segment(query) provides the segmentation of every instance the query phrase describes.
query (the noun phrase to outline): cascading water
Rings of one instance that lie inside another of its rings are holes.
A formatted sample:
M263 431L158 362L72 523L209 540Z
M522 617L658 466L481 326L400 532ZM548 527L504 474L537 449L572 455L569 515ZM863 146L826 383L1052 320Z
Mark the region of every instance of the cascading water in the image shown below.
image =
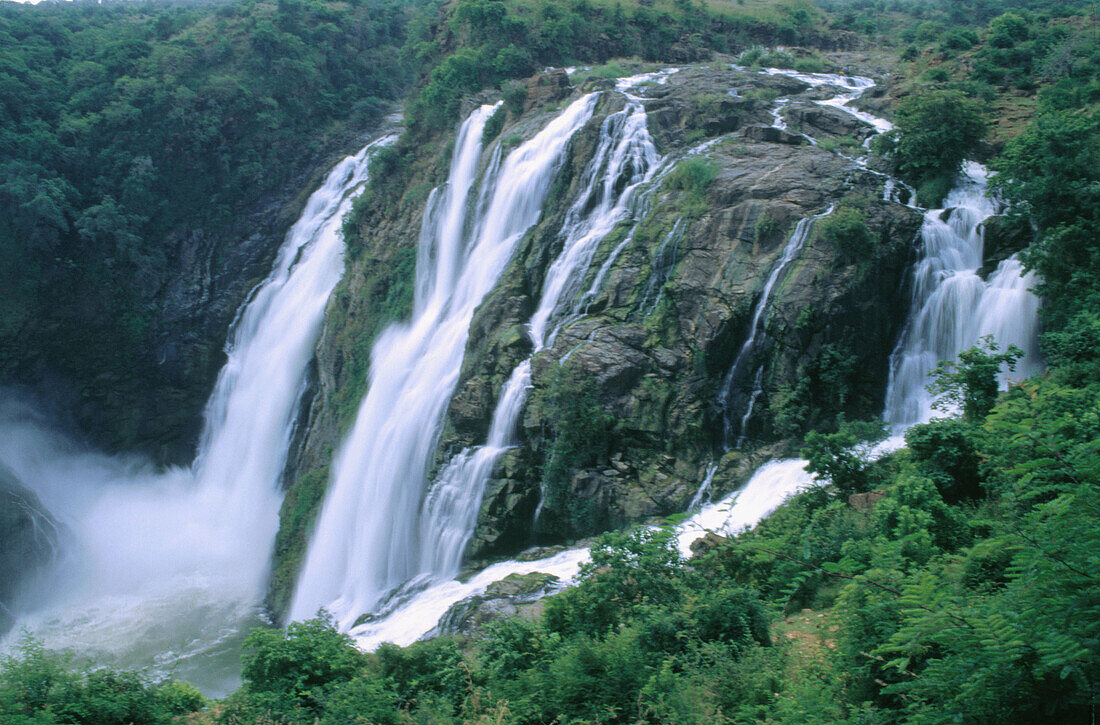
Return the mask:
M489 585L513 574L544 573L559 577L558 587L563 588L572 583L581 565L589 560L589 548L567 549L547 558L531 561L505 561L492 565L466 580L438 581L404 601L383 617L360 625L353 630L358 646L372 650L385 641L405 646L430 633L451 606L466 598L483 594ZM691 556L691 543L708 532L731 535L754 525L798 491L814 485L811 475L804 470L804 460L771 461L759 468L742 489L704 507L675 528L677 545L684 556ZM713 469L709 469L708 476L713 476Z
M647 128L645 111L640 103L632 99L621 112L609 115L601 125L599 146L584 173L581 193L567 213L561 232L562 250L547 271L539 304L527 325L534 355L552 345L554 338L570 317L564 316L578 292L600 241L620 222L629 216L636 189L648 181L657 167L658 155ZM500 454L509 446L531 380L531 356L515 367L503 389L494 413L486 445L462 451L447 465L434 487L422 523L424 537L434 542L433 571L450 576L456 575L464 547L472 534L486 483Z
M1039 299L1030 291L1036 280L1014 256L1002 261L986 281L978 273L984 258L983 222L996 211L995 204L986 195L986 170L980 164L968 163L959 183L945 199L945 208L927 211L921 231L923 255L913 270L913 296L910 318L892 359L884 418L898 434L910 425L931 419L933 398L926 390L930 373L940 360L955 359L959 352L977 343L980 338L990 334L1002 350L1014 344L1025 352L1012 374L1002 373L1002 385L1010 377L1020 379L1034 374L1042 368L1037 349Z
M832 213L834 207L830 206L825 212L799 221L781 255L768 277L754 308L748 335L723 381L719 396L718 404L723 416L724 439L728 447L733 440L736 448L740 448L746 437L746 428L762 389L763 367L758 367L754 375L753 387L739 422L738 437L733 439L734 388L743 377L747 366L766 339L763 328L763 318L775 285L785 269L801 250L809 234L813 222Z
M711 498L713 484L713 480L718 468L717 463L711 462L707 467L702 483L701 483L688 506L688 511L695 511Z
M651 265L652 272L641 295L637 308L642 314L647 316L655 312L660 303L664 287L669 280L679 255L679 244L684 235L686 228L684 217L678 217L653 254Z
M372 150L393 140L387 136L338 164L310 199L279 252L272 272L243 306L227 343L227 359L208 402L198 454L190 470L156 471L140 461L88 452L48 431L32 413L11 403L1 413L0 458L66 523L74 538L74 549L27 599L20 623L51 647L76 647L128 666L156 665L216 693L227 690L237 675L233 642L257 613L278 521L279 482L327 300L343 272L342 219L365 184ZM210 659L217 653L225 654L221 665Z
M458 570L461 555L475 524L483 488L497 458L508 446L530 382L530 358L516 367L502 390L485 446L461 452L450 461L425 497L416 531L412 516L406 535L417 562L381 585L372 585L373 596L356 599L338 598L334 590L306 599L300 595L315 585L299 584L299 596L291 617L307 617L325 603L345 628L355 623L351 631L360 645L370 649L384 640L407 644L430 630L450 605L510 573L537 571L553 573L568 581L587 557L587 550L567 551L549 559L535 562L506 562L490 567L464 583L447 579ZM604 260L587 290L580 291L599 241L622 220L638 213L671 165L660 163L646 128L643 103L629 92L641 81L664 82L669 72L619 80L615 89L627 96L626 108L604 121L598 148L584 175L583 192L571 208L561 233L562 251L547 271L538 307L528 325L534 352L550 347L558 330L584 313L620 251L632 241L632 230ZM707 516L738 521L738 526L753 524L794 490L811 482L802 462L786 461L763 468L742 492L704 509ZM801 222L782 259L770 276L753 329L754 339L770 292L807 237L812 218ZM386 554L360 548L358 557L363 573L386 562ZM415 510L423 482L423 473L417 474L409 511ZM699 502L707 493L716 467L711 466L700 488ZM437 422L420 425L434 445ZM713 139L684 154L701 153L714 143ZM372 527L371 519L358 518L361 532ZM694 537L690 522L685 525L685 537ZM675 227L667 242L674 246L677 235ZM356 623L355 618L365 612L374 614ZM347 514L347 527L358 517Z
M538 221L552 178L560 165L569 140L592 116L597 98L591 93L575 101L539 133L507 155L496 172L484 177L475 205L476 218L466 219L481 147L482 130L494 107L487 105L475 111L461 128L441 213L427 210L417 265L420 275L412 320L384 330L372 349L369 389L360 406L353 429L336 458L332 480L303 567L290 612L291 619L309 618L324 606L346 630L364 613L377 612L388 599L391 607L431 581L439 567L450 566L449 545L431 546L421 533L420 519L428 469L448 402L457 383L473 312L499 279L523 233ZM449 509L442 493L433 503L440 511Z
M457 571L460 556L475 522L483 484L499 454L508 446L530 379L530 360L517 366L502 391L486 445L457 455L445 468L424 501L418 534L419 577L390 599L382 611L351 629L359 645L369 649L385 641L408 644L429 632L451 605L467 597L483 593L489 584L513 573L542 572L558 575L566 586L589 555L586 549L568 550L543 560L523 562L506 561L487 568L466 581L448 580L440 573ZM706 531L730 533L756 523L794 493L814 484L803 460L773 461L761 467L740 491L707 506L677 529L680 551L689 555L691 542ZM582 253L571 257L569 251L584 238L584 228L573 215L563 231L562 253L548 271L539 308L530 322L530 335L536 351L552 344L556 331L583 312L619 252L631 239L630 233L604 261L588 289L578 295L578 287L593 261ZM755 311L742 367L746 366L762 330L760 326L771 291L809 233L813 218L802 220L780 261L773 267ZM821 104L835 106L873 124L879 132L890 126L886 122L845 106L871 84L865 79L822 76L813 78L813 85L833 84L847 90ZM700 506L711 491L717 465L708 466L691 507ZM649 165L646 191L636 194L639 201L655 187L665 166ZM1013 260L1002 264L1004 283L995 287L1009 297L1017 288L1007 282ZM887 177L886 199L898 200ZM751 410L752 400L741 418L742 429ZM588 174L588 194L592 194L594 174ZM601 136L601 153L612 146ZM582 218L599 220L595 210ZM630 85L621 84L619 90L629 90Z

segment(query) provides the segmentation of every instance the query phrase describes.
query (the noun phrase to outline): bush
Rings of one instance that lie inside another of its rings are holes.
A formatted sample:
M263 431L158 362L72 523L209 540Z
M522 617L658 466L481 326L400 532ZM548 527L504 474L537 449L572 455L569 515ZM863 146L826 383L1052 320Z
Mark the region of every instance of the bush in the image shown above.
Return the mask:
M366 665L366 657L355 648L350 637L336 630L329 615L323 614L317 618L303 622L293 622L284 629L255 628L249 635L243 645L242 662L243 693L245 697L260 695L255 701L291 717L306 713L306 717L320 716L325 701L331 692L363 671Z
M899 102L896 115L896 129L883 136L877 147L893 160L900 175L916 185L923 184L937 177L947 176L952 177L958 172L967 154L985 135L985 122L980 108L975 101L954 90L924 88L911 94Z
M507 114L507 108L502 104L486 121L483 131L482 143L487 145L498 136L503 128Z
M1025 353L1012 344L1004 353L998 353L998 346L991 336L985 336L979 344L959 353L958 361L941 361L931 374L933 380L927 387L929 392L938 397L933 404L934 409L942 411L960 410L965 421L979 422L988 415L996 401L999 386L998 377L1003 366L1014 371L1016 361Z
M523 112L527 97L527 90L525 85L517 81L509 81L504 84L502 91L502 95L506 106L512 113L517 115Z
M815 431L808 434L801 455L807 459L806 470L814 474L815 478L828 480L844 495L865 491L871 487L870 463L868 457L872 445L885 437L886 431L881 421L842 421L836 433L824 434Z
M828 216L817 222L818 236L836 249L840 257L845 263L866 262L871 255L873 239L866 225L863 214L857 209L846 206L841 206Z
M544 499L544 525L548 529L558 528L556 533L566 536L592 532L601 525L592 503L572 495L570 489L574 472L595 464L610 453L615 437L615 419L604 410L595 382L582 369L566 366L554 368L547 385L536 392L534 401L548 430L541 473L541 483Z
M706 194L718 173L718 166L712 161L703 157L695 156L682 160L665 179L665 187L671 190L677 190L686 192L687 198L681 205L681 211L691 216L698 216L707 210Z
M560 594L547 602L545 621L548 630L566 635L579 633L597 635L630 618L641 606L649 604L667 606L678 601L681 595L675 576L676 565L681 561L674 535L669 531L638 528L626 533L614 532L603 535L592 548L591 561L583 566L578 576L581 584Z
M980 461L976 444L977 428L966 421L950 419L912 426L905 434L906 443L912 453L914 459L935 483L944 499L950 502L981 497L979 466Z
M754 234L756 239L761 242L767 242L772 240L783 231L783 224L768 212L764 211L758 218L754 226Z
M14 648L14 654L0 662L0 721L14 725L170 725L176 717L203 709L209 702L191 686L181 682L155 683L136 672L79 666L68 656L47 650L37 640L25 639Z

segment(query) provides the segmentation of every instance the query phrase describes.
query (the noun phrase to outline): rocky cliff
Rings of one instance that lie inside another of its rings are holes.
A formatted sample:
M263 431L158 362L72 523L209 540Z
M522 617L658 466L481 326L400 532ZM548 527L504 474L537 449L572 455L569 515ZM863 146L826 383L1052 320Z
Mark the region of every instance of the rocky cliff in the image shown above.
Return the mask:
M538 541L560 541L637 520L685 510L713 460L721 459L715 486L730 489L759 452L834 423L839 415L866 417L880 412L888 360L906 311L906 270L913 257L920 212L884 197L884 176L869 162L855 162L873 128L844 111L814 103L838 92L791 78L717 64L690 67L639 88L663 165L635 214L605 237L582 287L593 292L548 348L532 359L532 386L515 446L499 460L487 490L468 556L480 558L512 552ZM400 181L388 190L381 181L364 198L347 276L332 301L319 351L310 424L298 455L297 479L284 504L272 604L282 608L324 487L328 464L364 390L371 342L383 325L408 313L420 219L428 191L445 177L450 138L406 151ZM463 369L438 443L437 466L465 447L483 443L502 385L515 365L532 353L525 325L538 303L545 274L560 248L562 219L576 195L604 118L624 106L613 81L570 79L559 71L528 82L525 108L508 110L499 133L504 146L533 134L571 94L603 90L595 116L574 139L538 225L527 233L505 274L474 316ZM750 333L753 314L798 222L833 209L813 224L798 254L781 271L767 300L747 375L729 376L734 360ZM740 450L727 453L722 397L740 416L753 398Z
M16 598L22 586L26 584L42 566L52 562L60 549L63 532L61 526L44 508L36 495L22 484L11 470L0 463L0 569L5 575L0 580L0 635L5 634L14 622L16 611Z

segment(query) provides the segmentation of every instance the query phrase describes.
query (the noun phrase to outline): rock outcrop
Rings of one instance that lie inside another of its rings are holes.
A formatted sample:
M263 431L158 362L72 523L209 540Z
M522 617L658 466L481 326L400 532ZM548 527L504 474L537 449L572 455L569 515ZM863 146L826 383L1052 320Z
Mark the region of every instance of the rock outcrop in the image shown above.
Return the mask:
M659 178L670 178L683 158L697 156L711 179L695 186L660 184L642 207L601 242L584 288L606 261L605 275L582 315L570 319L550 346L531 360L532 384L514 447L497 461L467 553L473 559L513 553L536 543L562 541L686 508L712 461L723 457L714 484L719 493L741 482L762 449L835 421L838 414L865 418L880 412L889 356L907 311L906 279L922 214L883 197L883 175L805 137L866 139L870 127L841 111L815 104L831 92L789 77L712 66L685 68L661 84L642 88L652 136L668 165ZM402 189L370 207L360 226L361 244L331 307L319 352L317 394L299 462L302 481L327 464L364 388L370 342L383 323L401 314L392 289L411 283L417 232L426 191L443 179L447 141L438 140L410 155ZM440 434L435 469L464 448L483 444L501 388L514 367L532 353L525 326L537 304L547 269L560 249L559 229L597 142L601 120L624 105L621 94L603 93L594 119L574 137L539 224L525 235L508 269L474 316L461 375ZM765 343L752 355L751 375L727 381L727 373L749 333L752 312L798 221L838 209L846 223L830 225L828 215L813 226L803 247L778 278L761 319ZM560 103L562 75L527 81L529 106L519 118L510 114L500 137L525 138L548 119L550 111L531 93L542 88ZM719 392L728 381L733 405L741 412L753 396L744 450L725 454ZM562 471L555 461L567 437L585 453ZM775 98L784 98L788 122L797 121L799 133L774 127ZM579 91L609 87L600 80Z
M44 566L52 562L58 554L61 546L62 528L43 506L35 494L20 483L12 471L0 463L0 570L4 575L0 580L0 635L13 625L15 600L21 588Z

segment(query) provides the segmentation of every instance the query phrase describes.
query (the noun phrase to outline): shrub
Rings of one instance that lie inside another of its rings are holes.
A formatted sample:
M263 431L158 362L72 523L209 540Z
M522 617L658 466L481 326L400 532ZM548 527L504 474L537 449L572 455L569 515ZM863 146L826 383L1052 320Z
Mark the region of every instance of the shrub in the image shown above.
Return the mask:
M323 704L330 692L362 672L366 664L366 657L355 648L350 637L337 631L329 615L323 614L317 618L303 622L293 622L284 629L255 628L249 635L243 645L242 662L243 695L269 696L257 698L278 711L295 717L300 711L317 717L323 710Z
M15 725L169 725L176 717L203 709L209 702L189 684L175 681L156 683L136 672L79 666L68 656L45 649L40 642L28 638L16 645L13 654L0 662L0 721Z
M764 211L758 218L754 226L754 230L755 238L761 242L766 242L772 240L783 231L783 226L781 222L770 214L768 211Z
M967 154L985 134L985 122L980 108L975 101L966 97L960 91L925 88L909 95L898 104L895 130L885 134L878 146L894 161L900 174L911 182L920 185L939 176L954 176L961 166Z
M611 450L615 433L615 419L604 410L596 383L582 370L568 366L555 368L546 386L537 391L534 403L540 411L549 432L541 474L547 528L559 527L558 534L571 535L581 532L590 532L601 525L590 502L570 495L570 486L574 472L594 464Z
M847 206L842 206L817 223L818 236L836 249L841 259L847 263L867 260L871 253L873 239L866 225L863 214L857 209Z
M998 393L998 376L1003 366L1014 371L1016 361L1025 353L1012 344L1004 353L998 353L998 346L991 336L985 336L979 344L959 353L958 361L941 361L931 374L933 380L927 387L930 393L939 397L933 404L934 409L945 411L961 409L964 420L973 422L982 420L992 409Z
M886 431L881 421L842 421L836 433L824 434L815 431L808 434L801 455L807 459L806 469L820 479L828 479L843 495L869 490L871 482L869 456L871 446L885 437Z
M697 156L687 158L680 162L666 178L665 185L667 189L685 191L688 199L682 206L682 211L687 215L697 216L707 210L706 194L718 173L718 166L712 161L702 157Z
M517 81L509 81L504 84L502 91L502 96L506 106L512 113L517 115L522 113L526 102L527 94L526 86L522 83Z
M962 420L948 419L914 426L905 433L906 443L913 455L914 459L936 484L943 498L950 502L979 497L981 493L979 469L980 460L975 442L977 431L973 425Z
M498 136L503 128L507 114L507 108L502 104L490 117L485 124L483 132L483 144L487 145Z
M674 535L669 531L638 528L626 533L614 532L603 535L592 548L591 561L583 566L579 575L580 585L548 600L544 620L548 629L566 635L579 633L593 635L601 634L629 618L643 605L652 604L666 606L679 600L681 593L674 578L680 558Z

